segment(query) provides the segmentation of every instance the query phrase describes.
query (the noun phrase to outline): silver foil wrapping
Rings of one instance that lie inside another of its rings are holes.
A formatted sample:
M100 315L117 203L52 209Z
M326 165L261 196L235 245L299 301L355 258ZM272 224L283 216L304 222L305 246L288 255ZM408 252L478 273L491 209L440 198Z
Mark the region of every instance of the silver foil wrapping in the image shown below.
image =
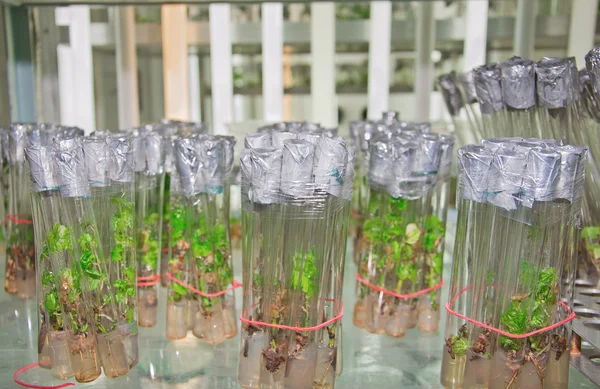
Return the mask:
M109 148L106 137L100 137L95 136L91 137L83 138L83 148L85 164L88 181L91 186L99 186L97 187L107 186L111 183L108 175L110 162L110 155Z
M600 91L600 46L594 48L585 56L585 60L586 68L589 73L590 77L593 87L596 92Z
M445 103L450 115L455 116L459 116L460 111L464 104L462 96L456 82L456 76L454 72L450 72L452 73L442 75L438 78L437 83Z
M345 170L346 175L344 181L342 197L347 200L352 200L352 194L354 182L355 162L356 147L350 146L346 148L348 153L346 171Z
M342 137L331 138L323 136L318 143L316 151L316 158L314 174L316 187L329 193L337 197L341 197L344 184L345 171L347 164L347 160L348 156L345 142Z
M560 170L554 198L566 200L573 202L580 200L583 194L583 181L585 173L585 163L587 156L587 149L582 147L572 146L563 146L556 149L561 156Z
M259 148L257 149L252 149L252 184L248 195L251 202L262 204L267 204L278 203L280 199L279 189L281 177L282 159L282 150L273 148L267 149Z
M113 134L109 136L107 141L109 146L109 178L115 182L132 182L134 179L132 141L131 136L124 134Z
M79 138L61 139L58 144L58 149L55 154L55 160L60 182L60 192L63 197L89 197L91 194L89 185L87 179L84 160L82 144Z
M272 134L272 145L274 148L283 149L285 141L291 139L296 139L297 138L297 134L296 132L288 131L273 131Z
M261 148L261 149L273 147L272 137L270 131L265 131L263 132L257 132L248 134L245 138L244 143L246 148Z
M27 144L27 131L31 126L27 124L22 124L16 123L10 125L10 129L8 131L8 138L7 159L10 164L15 165L24 162L25 155L24 154L24 149Z
M283 142L281 180L281 192L288 195L298 197L306 197L312 195L314 191L313 178L313 168L316 149L315 145L307 141L294 139L289 139Z
M559 153L551 149L540 149L534 148L529 151L526 172L523 181L522 199L521 200L524 206L531 208L536 201L552 201L555 193L558 175L560 171L560 163L561 157Z
M496 152L491 167L490 178L488 182L488 202L499 207L509 210L513 210L517 209L519 197L523 186L523 180L526 170L528 153L520 150L509 150L500 148Z
M553 109L562 108L566 107L572 99L571 94L571 90L573 82L572 78L573 76L571 66L568 58L556 58L544 57L536 64L537 86L537 90L539 105L544 108Z
M198 189L196 183L201 162L198 154L196 140L191 137L176 139L174 149L175 159L175 163L177 170L178 180L181 187L181 193L188 197L192 196L200 192L202 188Z
M391 143L386 141L374 141L370 143L369 154L370 155L369 159L368 180L371 185L383 187L387 187L390 180L389 175L394 169L393 165L394 153Z
M26 158L29 164L33 184L33 189L35 192L39 192L51 190L55 190L59 188L59 182L56 173L54 158L54 150L52 146L45 146L35 145L25 149Z
M226 175L225 154L225 145L223 140L211 137L200 141L202 151L200 168L204 187L202 191L212 194L218 194L222 193L225 182Z
M504 106L502 94L501 77L501 71L498 64L489 64L478 67L474 71L474 76L477 98L480 104L480 109L483 114L491 114L497 111L503 110Z
M236 143L235 137L231 136L225 136L219 135L214 137L222 141L224 145L225 157L225 171L228 176L232 172L234 156L234 151Z
M474 72L472 70L458 76L458 80L460 84L460 88L462 89L463 101L467 104L472 104L477 102L477 94L475 84Z
M512 108L521 110L530 108L536 106L536 100L535 65L533 61L517 57L513 57L508 60L500 64L502 78L501 80L503 100L506 105Z
M144 148L146 164L146 168L145 173L148 175L158 175L162 174L163 170L164 157L163 153L162 140L158 133L153 132L148 134L144 137Z
M386 188L389 194L393 197L403 197L411 199L420 197L422 193L422 185L416 181L420 181L420 177L415 173L415 167L418 163L420 151L418 144L409 142L397 142L392 142L391 159L389 162L391 169L387 170L386 175Z
M465 199L476 202L482 203L486 202L486 195L491 166L494 158L492 153L482 145L468 145L458 149L458 188L460 196Z

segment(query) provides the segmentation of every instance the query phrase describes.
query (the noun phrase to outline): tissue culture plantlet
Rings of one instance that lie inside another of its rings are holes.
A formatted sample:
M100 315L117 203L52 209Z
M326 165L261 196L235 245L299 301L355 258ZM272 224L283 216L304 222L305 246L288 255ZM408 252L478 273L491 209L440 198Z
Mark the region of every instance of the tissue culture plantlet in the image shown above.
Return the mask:
M122 198L111 198L111 203L117 207L117 210L111 219L111 228L113 235L114 247L111 251L110 257L116 270L116 278L113 282L114 295L118 310L121 319L127 323L134 322L135 300L136 294L135 288L136 274L134 265L132 262L133 252L135 245L132 234L133 224L133 204Z
M112 331L117 325L117 318L112 316L110 305L112 304L112 293L105 291L108 284L108 277L101 265L99 255L100 246L97 240L97 233L93 224L87 221L80 224L81 233L78 242L81 250L80 265L82 271L81 275L86 278L88 290L92 293L92 298L94 299L92 308L96 327L101 333L105 334Z
M522 334L546 327L550 324L557 302L559 288L558 283L558 275L553 267L548 267L537 272L537 267L527 261L522 261L520 271L520 281L522 285L537 285L536 289L531 289L526 293L517 294L512 296L510 306L501 316L500 324L513 334ZM531 361L543 385L545 374L541 360L545 358L551 346L551 337L547 331L527 338L526 340L509 338L501 335L499 339L501 345L506 352L508 360L515 360L520 351L524 357L526 363ZM523 366L516 370L507 387L515 380ZM557 346L560 340L558 339L555 342ZM564 344L566 349L566 340Z
M304 314L304 320L296 322L294 326L308 327L311 304L311 299L314 295L315 291L314 282L318 277L315 262L314 249L304 254L300 252L296 252L292 259L292 267L290 279L290 291L284 289L286 288L281 288L277 281L275 285L275 300L270 307L272 319L272 323L282 325L289 313L289 306L285 300L290 299L295 292L301 306L297 316L300 317ZM276 373L279 370L280 366L286 359L284 352L287 341L278 336L280 331L276 328L271 328L271 339L269 343L269 348L263 351L263 355L266 361L265 366L266 370L272 373ZM295 335L295 348L291 351L289 355L291 359L303 359L302 354L309 341L309 335L307 331L301 332L296 330Z
M155 212L147 216L144 220L145 228L139 233L140 239L139 248L141 255L141 261L145 266L147 272L152 272L156 270L159 256L159 246L157 234L154 228L151 228L156 225L159 219L159 214Z
M184 207L180 204L174 204L170 212L170 240L169 244L173 253L169 261L169 271L173 277L183 281L184 272L186 271L185 257L191 245L185 240L185 231L187 227L186 217ZM175 282L170 283L171 291L169 295L169 301L174 302L178 302L188 294L188 289Z

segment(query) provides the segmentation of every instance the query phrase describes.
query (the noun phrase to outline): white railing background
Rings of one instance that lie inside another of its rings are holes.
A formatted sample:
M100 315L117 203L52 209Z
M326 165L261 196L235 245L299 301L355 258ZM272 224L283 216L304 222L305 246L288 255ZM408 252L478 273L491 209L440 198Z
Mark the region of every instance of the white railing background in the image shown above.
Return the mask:
M198 71L201 59L189 44L196 34L209 34L210 58L212 126L215 133L228 133L227 124L235 121L232 73L232 48L230 4L211 4L210 8L209 31L191 31L187 29L187 5L162 5L162 91L164 98L164 117L185 120L201 120L200 109L201 78L206 77ZM88 131L95 130L94 81L90 32L90 8L86 6L72 6L56 9L56 25L69 26L69 44L59 44L57 48L61 123L80 126ZM335 3L312 3L311 28L311 64L310 117L303 118L329 126L337 125L337 101L335 80L336 36ZM127 6L110 13L116 51L118 125L123 128L138 125L140 120L138 69L145 69L141 81L144 95L162 92L155 86L147 86L147 81L157 79L157 64L138 64L136 55L136 28L133 7ZM284 63L289 60L283 52L284 36L282 3L262 4L262 121L277 121L289 119L289 110L284 95ZM392 7L389 1L371 2L371 17L369 29L368 79L367 98L369 118L377 118L383 110L405 108L390 106ZM415 105L406 109L414 110L414 119L429 120L432 109L433 69L432 54L435 36L434 2L418 3L415 42L416 53L415 72ZM464 26L463 71L486 62L488 0L467 2ZM573 0L571 14L572 18L567 53L576 56L581 67L583 54L593 45L597 10L596 0ZM535 29L535 4L528 0L519 0L514 39L515 54L532 57ZM160 105L149 99L152 105L149 109L158 110Z

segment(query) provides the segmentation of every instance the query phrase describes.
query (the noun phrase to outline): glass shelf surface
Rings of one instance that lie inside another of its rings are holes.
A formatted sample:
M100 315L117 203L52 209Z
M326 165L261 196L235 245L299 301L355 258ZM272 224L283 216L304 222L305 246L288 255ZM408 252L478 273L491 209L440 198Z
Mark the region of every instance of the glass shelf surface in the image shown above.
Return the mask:
M352 311L355 299L355 277L356 268L349 251L346 262L344 295L345 313L343 320L343 372L336 384L337 389L362 389L366 388L387 389L426 389L441 388L439 377L443 343L443 331L445 323L445 310L442 310L440 329L434 334L421 334L416 328L409 331L405 337L397 339L384 335L374 335L355 327L352 322ZM159 321L156 327L149 329L140 328L139 344L141 357L137 365L127 376L117 379L109 379L104 376L89 384L76 384L76 387L111 389L237 389L237 369L239 350L239 336L216 346L208 346L189 334L186 339L175 341L166 340L165 333L166 289L161 287L159 306ZM14 372L23 366L37 361L37 321L35 300L21 301L1 290L0 295L0 387L8 389L22 388L12 381ZM52 379L49 371L37 367L19 375L24 382L41 385L58 385L65 382ZM450 210L444 272L444 279L449 281L451 256L454 240L456 211ZM583 389L596 387L571 366L570 387ZM241 280L241 253L236 251L234 255L235 279ZM238 313L241 307L241 289L236 289ZM448 281L442 292L442 301L447 301Z

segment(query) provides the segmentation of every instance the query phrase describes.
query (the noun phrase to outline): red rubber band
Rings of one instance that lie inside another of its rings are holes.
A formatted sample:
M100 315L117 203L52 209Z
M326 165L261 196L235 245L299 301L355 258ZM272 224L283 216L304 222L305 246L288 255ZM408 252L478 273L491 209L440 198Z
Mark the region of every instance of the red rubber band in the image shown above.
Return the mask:
M316 331L325 327L339 320L343 317L344 311L344 303L342 302L339 310L336 316L316 326L312 327L298 327L282 325L275 324L258 321L250 320L243 317L245 312L240 312L240 320L244 323L253 325L258 326L263 326L280 329L300 332L309 331ZM336 300L330 299L326 299L326 301L334 301Z
M451 301L445 305L447 312L464 320L471 323L504 336L515 339L522 339L545 332L549 331L567 323L576 318L576 314L569 309L563 301L559 301L559 304L563 306L570 314L569 316L561 321L549 326L524 334L514 334L504 331L467 317L459 313L454 311L451 307L458 298L466 291L472 288L472 284L463 289L453 297Z
M154 275L150 276L136 277L137 285L138 287L153 286L159 283L160 281L160 276L158 275ZM138 282L141 281L143 282Z
M12 222L17 224L21 224L32 225L33 223L33 221L28 219L20 219L19 220L18 215L12 214L10 214L6 216L7 219Z
M18 379L19 375L28 370L38 366L37 362L25 366L19 369L14 373L13 378L14 382L20 385L28 388L39 389L58 389L67 387L71 386L75 386L75 383L69 382L63 384L52 386L37 385L33 384L28 384Z
M232 281L231 286L224 290L214 293L206 293L194 288L191 286L172 276L169 271L166 275L168 279L179 284L184 287L193 292L204 297L213 298L221 296L229 291L233 290L242 286L242 284L235 280Z
M419 290L415 292L407 294L402 294L390 291L386 289L372 284L362 278L357 271L355 278L361 283L376 291L396 297L402 299L408 299L420 296L434 290L440 289L444 284L443 280L439 283L431 287L424 289Z

